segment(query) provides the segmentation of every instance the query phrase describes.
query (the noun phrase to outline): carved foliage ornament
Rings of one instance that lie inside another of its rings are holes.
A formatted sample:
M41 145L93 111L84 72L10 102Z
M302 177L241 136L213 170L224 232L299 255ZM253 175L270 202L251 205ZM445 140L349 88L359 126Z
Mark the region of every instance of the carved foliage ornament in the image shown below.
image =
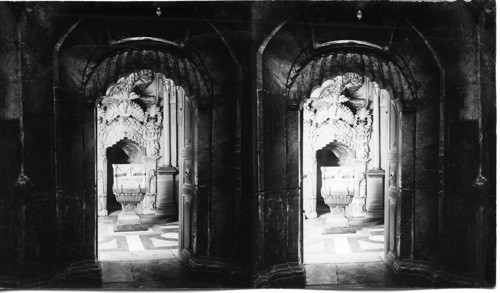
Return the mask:
M107 96L111 96L116 99L121 100L131 100L135 99L139 97L135 90L145 88L151 84L154 80L154 73L150 70L141 70L141 71L133 73L121 78L114 84L108 87L106 94Z
M349 98L343 93L356 91L363 86L363 78L355 73L346 73L346 74L324 82L317 96L313 95L305 102L304 111L305 127L307 138L313 150L321 149L328 144L334 141L341 142L349 148L356 151L356 157L360 159L367 159L369 151L368 144L372 129L372 117L370 111L366 106L353 110L348 106Z
M110 86L107 91L107 96L110 103L98 105L97 113L98 115L98 137L101 156L105 156L105 149L125 138L135 141L139 146L146 147L146 156L158 156L160 145L159 140L161 135L162 123L162 116L160 108L156 104L151 105L144 111L138 103L131 101L139 97L134 91L143 87L149 86L154 80L154 73L149 70L142 70L119 79L117 83Z

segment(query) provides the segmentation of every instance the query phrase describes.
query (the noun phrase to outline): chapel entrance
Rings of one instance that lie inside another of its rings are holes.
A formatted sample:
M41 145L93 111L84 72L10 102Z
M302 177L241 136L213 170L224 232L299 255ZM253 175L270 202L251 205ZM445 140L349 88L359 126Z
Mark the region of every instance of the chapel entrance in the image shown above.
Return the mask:
M98 246L98 260L106 261L144 260L170 258L184 248L189 248L189 229L182 230L190 227L191 207L184 199L189 193L190 182L185 182L187 177L178 175L191 172L195 164L193 146L195 101L186 95L184 90L162 74L147 70L142 70L124 76L107 88L106 95L99 98L96 103L97 111L97 154Z
M395 199L397 195L399 159L399 114L396 103L391 97L391 90L381 88L378 83L355 73L347 73L327 80L318 88L312 91L310 98L303 102L302 149L303 204L304 213L303 232L303 263L308 264L382 261L387 253L394 250Z

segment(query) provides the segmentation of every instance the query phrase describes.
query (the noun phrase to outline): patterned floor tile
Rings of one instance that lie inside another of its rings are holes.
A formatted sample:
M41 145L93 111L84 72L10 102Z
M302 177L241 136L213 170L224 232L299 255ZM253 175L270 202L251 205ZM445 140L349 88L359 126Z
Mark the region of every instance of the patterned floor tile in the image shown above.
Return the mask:
M354 233L346 234L322 234L322 230L325 224L326 215L321 215L316 219L306 219L304 223L304 263L312 263L316 264L325 263L341 263L375 261L381 261L381 257L379 254L383 255L384 247L384 227L382 222L378 220L359 218L354 218L350 220L350 225L358 230Z
M113 232L113 226L116 221L116 215L112 215L107 217L99 217L98 240L99 259L102 261L111 260L109 261L126 260L155 259L163 259L175 257L173 253L178 250L178 222L160 222L153 222L154 218L149 215L144 224L148 226L148 231Z

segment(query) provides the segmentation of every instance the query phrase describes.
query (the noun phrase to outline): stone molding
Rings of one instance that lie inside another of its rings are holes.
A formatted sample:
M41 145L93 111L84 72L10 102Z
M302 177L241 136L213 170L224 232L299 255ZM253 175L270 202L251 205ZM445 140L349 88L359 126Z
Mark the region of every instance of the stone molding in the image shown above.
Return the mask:
M291 280L291 282L287 282L291 287L298 288L304 288L306 284L306 278L304 266L300 264L295 262L288 262L286 263L272 266L253 275L251 282L252 282L252 287L257 288L265 288L280 287L277 282L284 280Z
M411 275L423 277L434 283L440 284L445 286L454 287L481 287L486 285L479 282L472 277L466 277L449 269L435 264L435 263L419 260L407 259L399 260L389 254L386 258L386 262L389 264L396 274L401 275Z
M55 272L53 271L42 276L35 278L28 279L16 277L10 277L0 276L0 283L3 288L65 288L65 282L75 279L83 279L87 282L91 281L100 282L102 275L100 265L95 261L89 260L72 263Z
M200 257L193 255L185 249L180 253L180 258L189 268L192 272L206 274L216 275L220 277L222 282L226 282L232 284L240 284L243 280L243 273L242 269L235 266L223 258L206 256Z

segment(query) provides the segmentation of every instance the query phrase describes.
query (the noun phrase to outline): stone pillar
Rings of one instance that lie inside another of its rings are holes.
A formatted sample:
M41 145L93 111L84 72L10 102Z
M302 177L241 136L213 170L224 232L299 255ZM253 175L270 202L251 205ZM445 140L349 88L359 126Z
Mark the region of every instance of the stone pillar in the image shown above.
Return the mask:
M373 170L381 170L380 157L380 90L377 84L373 82L373 91L372 89L373 97L373 139L375 140L373 154Z
M179 170L171 166L163 166L158 168L157 183L157 196L156 211L156 215L161 216L174 216L178 214L178 208L175 199L176 194L175 177Z
M377 83L372 83L372 88L370 92L373 98L373 134L372 138L374 139L373 150L373 168L367 172L367 188L366 209L367 211L365 215L366 218L383 218L384 214L384 187L385 171L381 169L380 158L380 89Z
M303 162L303 208L307 219L312 219L317 218L316 205L316 177L317 169L314 153L312 149L311 143L307 136L308 131L305 125L304 127L305 131L303 148L304 149Z
M167 83L166 89L163 95L163 137L164 147L163 154L164 166L171 166L171 152L170 147L171 147L170 124L170 95L171 86Z
M160 157L145 157L146 177L147 175L146 184L147 188L147 192L142 203L142 214L156 214L157 188L157 161Z
M177 96L178 92L172 90L168 97L169 101L169 112L170 110L169 120L170 132L169 130L170 138L169 152L170 156L170 165L178 168L177 153L177 143L178 145L177 138Z
M366 206L365 207L366 201L366 165L367 163L365 159L357 159L354 161L355 191L355 195L351 204L352 208L352 217L358 217L365 216ZM348 206L346 209L350 207Z
M383 203L384 195L384 186L385 170L369 170L367 173L367 186L366 209L367 211L364 218L383 218L384 214L384 201Z
M101 150L98 154L97 171L97 184L98 206L98 216L108 216L107 205L107 159L104 153L104 157Z

